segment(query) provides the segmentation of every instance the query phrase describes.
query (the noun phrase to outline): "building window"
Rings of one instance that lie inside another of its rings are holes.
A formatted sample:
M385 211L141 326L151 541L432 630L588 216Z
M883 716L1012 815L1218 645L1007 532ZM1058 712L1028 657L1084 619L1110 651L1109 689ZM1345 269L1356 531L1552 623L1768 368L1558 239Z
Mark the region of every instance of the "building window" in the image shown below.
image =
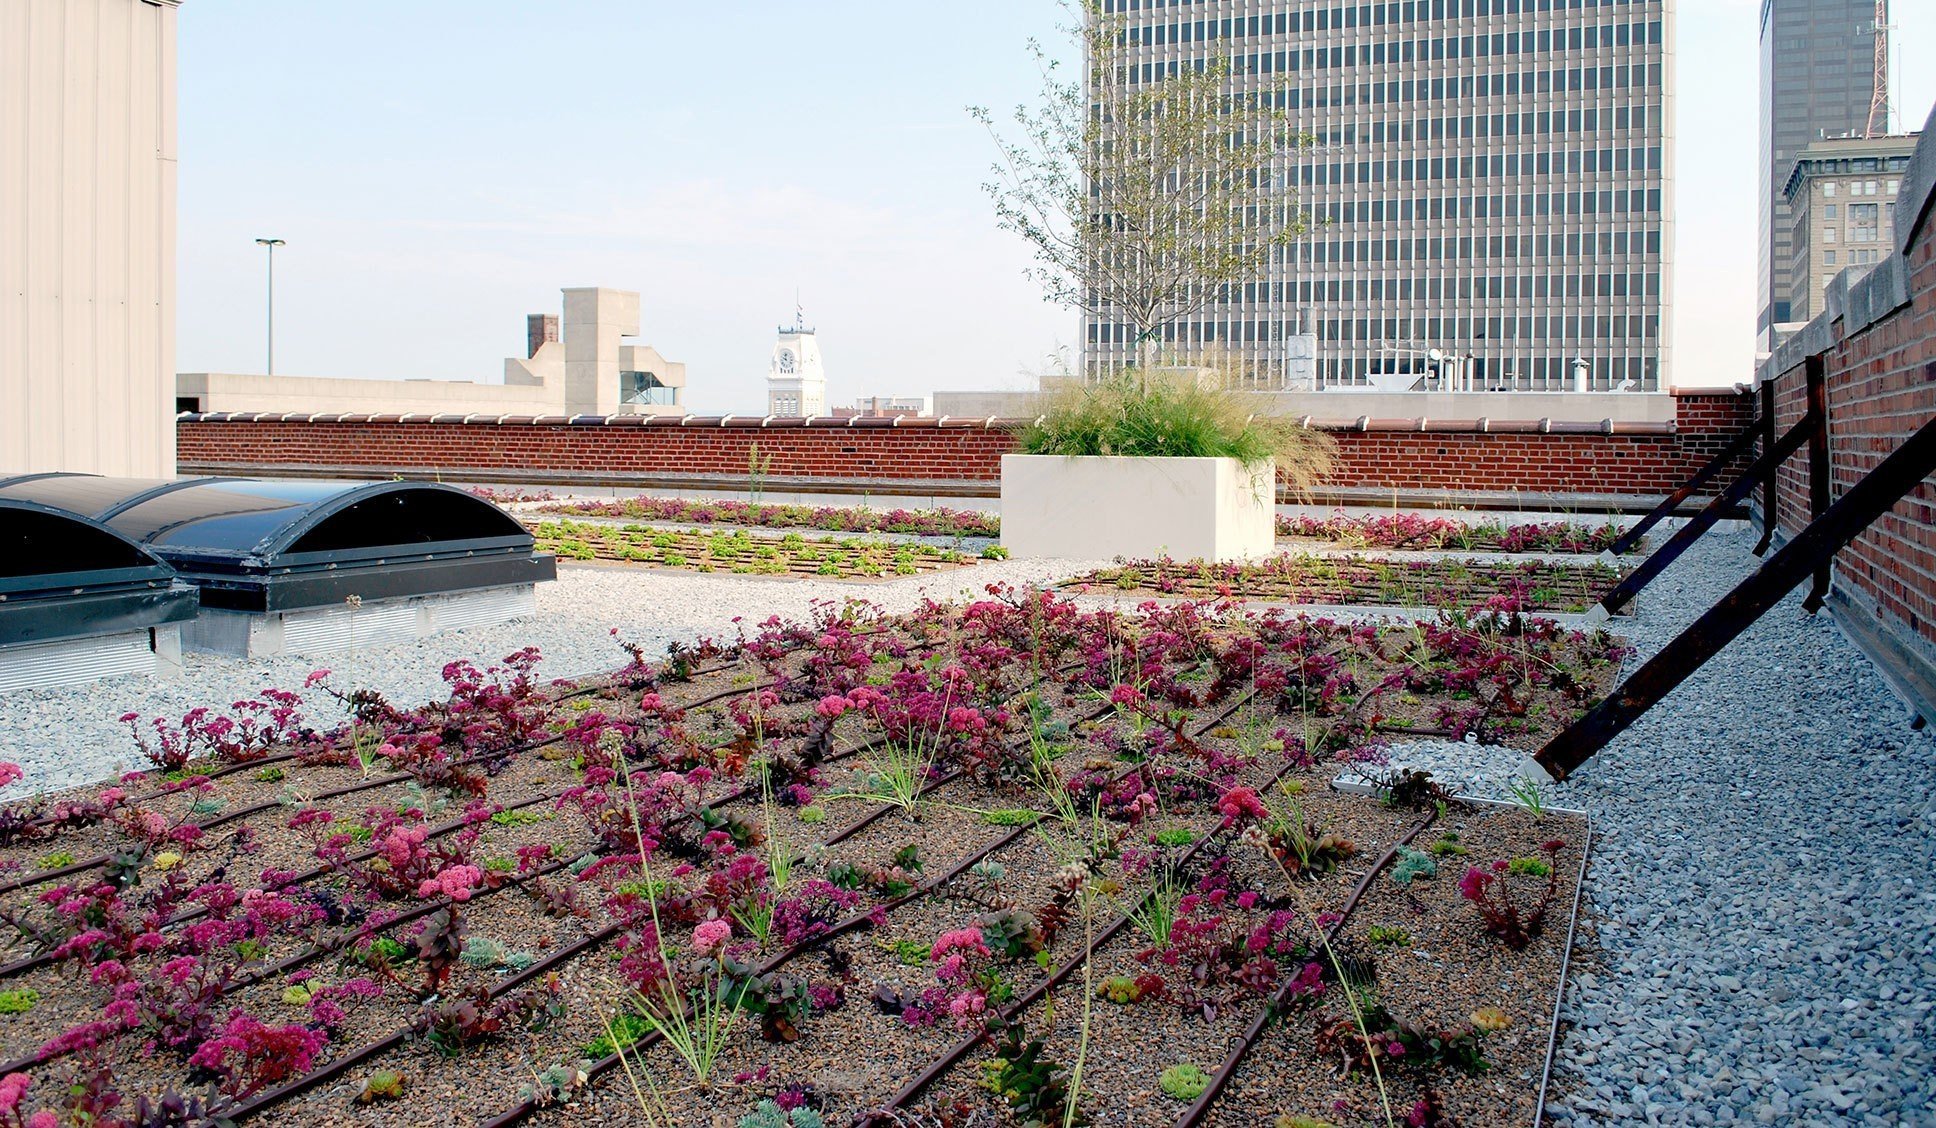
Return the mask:
M1838 218L1838 205L1833 204L1825 205L1824 212L1825 219L1834 219Z
M1822 196L1830 198L1836 196L1836 184L1831 181L1825 181L1822 185Z
M1879 237L1879 216L1881 204L1852 204L1849 208L1849 221L1852 227L1850 239L1855 242L1876 242Z
M1826 251L1823 255L1823 263L1830 266L1836 265L1837 259L1837 253L1834 251Z
M654 373L622 371L619 374L621 402L625 404L673 406L679 402L677 389L663 385Z
M1827 228L1822 233L1822 242L1827 243L1832 243L1836 241L1837 232L1835 228Z
M1899 193L1899 180L1890 180L1886 182L1886 194L1893 196Z

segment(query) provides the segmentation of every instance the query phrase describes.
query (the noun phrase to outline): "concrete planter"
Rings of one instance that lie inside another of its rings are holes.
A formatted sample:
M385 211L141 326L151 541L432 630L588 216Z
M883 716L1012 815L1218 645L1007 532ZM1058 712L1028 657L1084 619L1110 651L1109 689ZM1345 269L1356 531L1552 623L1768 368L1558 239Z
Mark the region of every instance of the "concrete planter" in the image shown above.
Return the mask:
M1002 457L1001 513L1003 546L1016 558L1093 559L1169 557L1215 561L1251 559L1270 554L1275 542L1275 466L1270 462L1249 470L1235 459L1008 455Z

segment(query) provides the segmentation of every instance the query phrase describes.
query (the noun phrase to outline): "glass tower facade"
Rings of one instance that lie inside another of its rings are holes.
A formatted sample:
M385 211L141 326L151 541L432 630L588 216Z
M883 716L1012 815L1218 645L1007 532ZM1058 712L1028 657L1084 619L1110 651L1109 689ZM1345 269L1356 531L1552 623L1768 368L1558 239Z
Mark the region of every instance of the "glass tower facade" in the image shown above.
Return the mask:
M1867 127L1876 87L1875 42L1877 0L1762 0L1760 18L1760 160L1757 348L1766 353L1776 345L1775 327L1795 321L1790 295L1793 288L1793 213L1783 192L1801 149L1815 140L1861 134ZM1886 107L1879 128L1887 130Z
M1319 386L1363 386L1389 374L1426 373L1430 353L1464 357L1471 388L1570 390L1579 374L1589 389L1665 387L1672 187L1667 131L1671 110L1672 0L1436 0L1343 4L1327 0L1105 0L1105 12L1125 23L1132 86L1220 57L1230 63L1234 114L1265 105L1282 110L1312 141L1274 170L1308 212L1313 228L1259 274L1165 334L1165 347L1181 352L1212 345L1259 388L1284 388L1296 334L1315 333ZM1105 315L1084 321L1085 356L1092 372L1131 362L1134 330Z

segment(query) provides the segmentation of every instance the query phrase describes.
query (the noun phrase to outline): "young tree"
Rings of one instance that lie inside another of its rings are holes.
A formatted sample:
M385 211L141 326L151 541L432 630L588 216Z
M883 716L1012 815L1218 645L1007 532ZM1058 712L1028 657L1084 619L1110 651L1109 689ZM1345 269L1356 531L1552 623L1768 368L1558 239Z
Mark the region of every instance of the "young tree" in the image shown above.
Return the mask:
M1202 311L1230 287L1261 276L1266 266L1307 228L1284 169L1286 156L1308 143L1275 107L1226 89L1234 73L1229 59L1210 57L1198 66L1132 84L1135 50L1123 20L1090 0L1081 0L1069 29L1080 50L1082 74L1072 77L1036 40L1028 45L1044 77L1039 107L1018 106L1013 116L1014 136L1005 136L985 107L969 111L990 130L1001 154L986 188L995 205L999 226L1024 237L1034 248L1033 278L1043 285L1046 299L1134 327L1139 366L1153 364L1166 326Z

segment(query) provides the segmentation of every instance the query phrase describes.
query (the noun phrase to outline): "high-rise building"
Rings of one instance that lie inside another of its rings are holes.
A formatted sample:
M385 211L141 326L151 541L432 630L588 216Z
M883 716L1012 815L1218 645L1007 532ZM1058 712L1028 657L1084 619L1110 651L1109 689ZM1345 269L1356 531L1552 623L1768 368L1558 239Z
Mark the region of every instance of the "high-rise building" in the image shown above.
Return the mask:
M1842 271L1854 271L1853 282L1893 252L1893 214L1899 192L1917 145L1918 135L1821 140L1802 148L1783 184L1782 198L1792 217L1790 270L1787 306L1792 323L1805 323L1824 311L1823 296L1828 283Z
M1878 0L1762 0L1760 18L1760 161L1757 348L1765 353L1775 347L1777 327L1797 321L1790 299L1794 266L1793 215L1783 192L1801 149L1816 140L1862 134L1871 128L1879 79L1885 91L1877 131L1887 131L1886 77L1879 72L1876 47ZM1880 6L1886 19L1886 0Z
M1673 0L1412 0L1360 3L1312 0L1105 0L1108 15L1126 24L1130 84L1148 83L1208 60L1228 60L1238 114L1258 105L1280 109L1315 143L1286 157L1281 173L1310 214L1314 229L1220 302L1169 330L1165 344L1179 351L1212 345L1261 388L1292 385L1291 344L1300 331L1315 332L1318 385L1410 384L1509 389L1572 389L1583 361L1587 388L1662 388L1667 375L1669 262L1672 238L1671 71ZM1083 336L1091 370L1130 362L1135 332L1112 317L1087 317Z

